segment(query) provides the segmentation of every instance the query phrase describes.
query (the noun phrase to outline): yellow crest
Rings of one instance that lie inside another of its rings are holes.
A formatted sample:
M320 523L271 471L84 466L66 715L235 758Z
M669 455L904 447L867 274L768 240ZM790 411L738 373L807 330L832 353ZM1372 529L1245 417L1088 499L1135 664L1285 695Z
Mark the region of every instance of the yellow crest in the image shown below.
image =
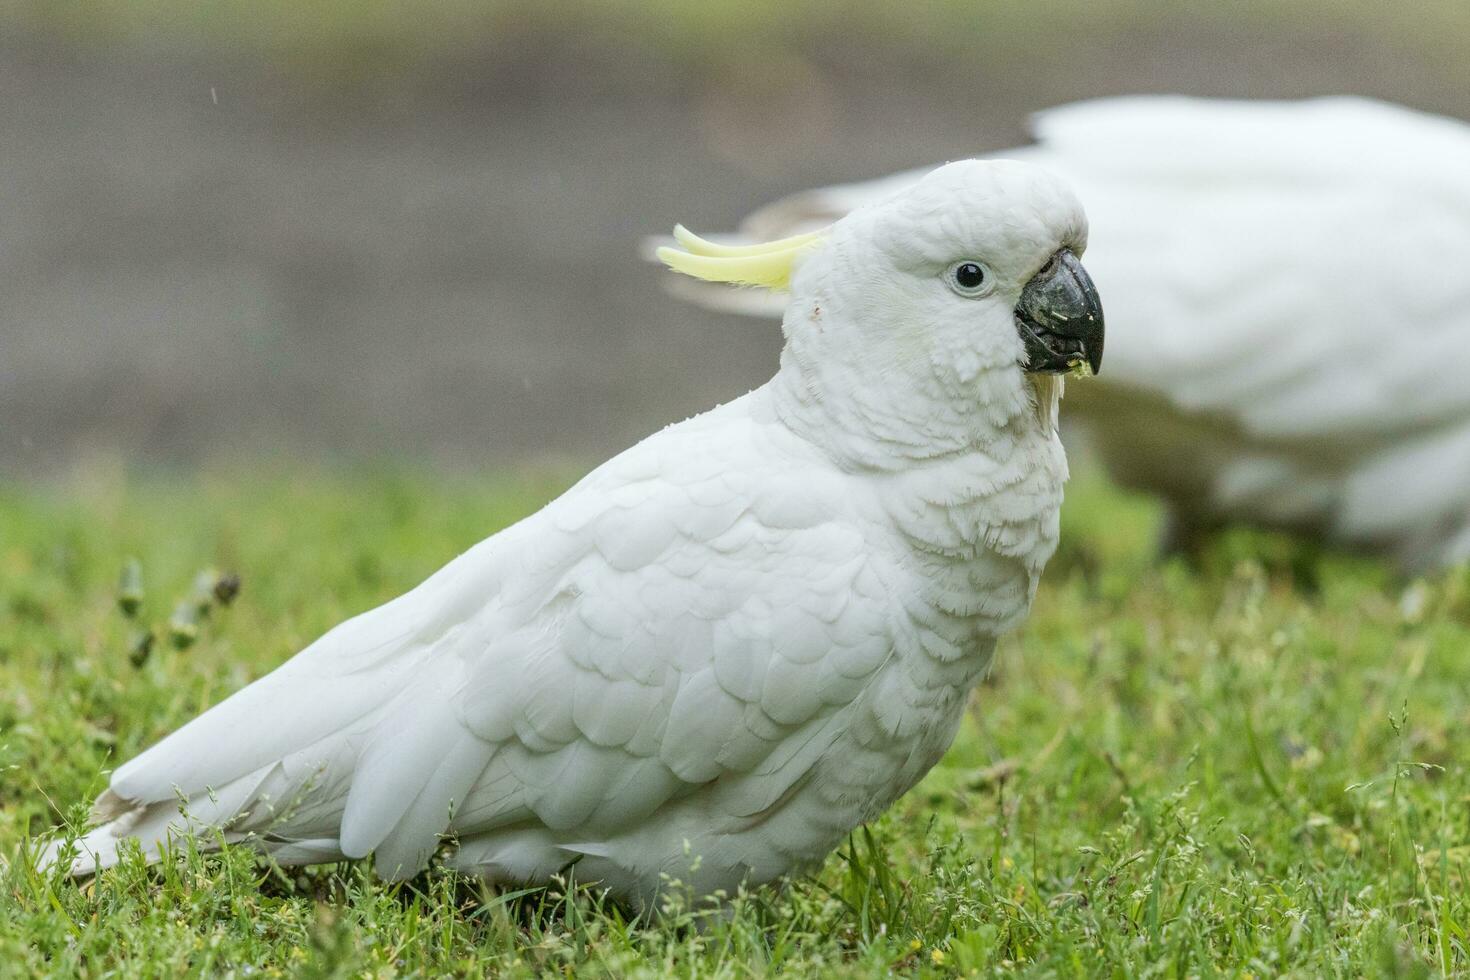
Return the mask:
M656 250L657 258L676 271L705 281L756 286L777 290L788 289L797 256L820 240L824 232L814 232L762 244L736 246L719 244L701 238L680 225L676 225L672 235L680 248L665 246Z

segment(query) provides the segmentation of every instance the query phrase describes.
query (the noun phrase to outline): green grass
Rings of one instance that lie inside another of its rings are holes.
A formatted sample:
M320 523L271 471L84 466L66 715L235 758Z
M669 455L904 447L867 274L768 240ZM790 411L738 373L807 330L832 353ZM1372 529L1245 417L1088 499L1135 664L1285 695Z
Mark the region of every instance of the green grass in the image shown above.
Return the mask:
M437 869L399 887L375 882L360 863L284 872L241 852L185 855L157 870L131 862L84 885L34 872L21 853L28 836L82 815L105 770L285 658L337 620L400 592L473 541L529 511L561 485L561 478L446 479L388 474L253 473L244 469L167 482L99 479L53 491L0 489L0 972L12 975L525 975L550 970L581 975L970 974L1093 976L1445 975L1470 972L1470 784L1463 764L1470 707L1470 577L1463 572L1405 584L1372 562L1306 555L1275 538L1236 532L1216 544L1200 570L1151 560L1155 510L1085 477L1072 488L1059 554L1024 635L1009 643L950 754L922 784L809 878L741 899L727 918L675 907L663 921L630 923L584 885L506 896ZM176 650L166 623L205 567L241 575L239 598L201 618L193 645ZM118 612L117 577L130 555L141 561L145 599L136 622ZM149 657L135 666L135 633L153 623L160 635Z

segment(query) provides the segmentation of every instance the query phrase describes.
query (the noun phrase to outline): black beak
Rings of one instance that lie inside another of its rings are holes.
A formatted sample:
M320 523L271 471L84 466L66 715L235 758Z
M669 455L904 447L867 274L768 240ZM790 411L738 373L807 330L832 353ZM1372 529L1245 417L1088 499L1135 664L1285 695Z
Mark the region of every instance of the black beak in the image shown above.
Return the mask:
M1094 374L1100 370L1104 340L1104 320L1100 301L1092 280L1076 256L1064 247L1024 287L1014 313L1027 355L1026 368L1032 372L1063 373L1086 364Z

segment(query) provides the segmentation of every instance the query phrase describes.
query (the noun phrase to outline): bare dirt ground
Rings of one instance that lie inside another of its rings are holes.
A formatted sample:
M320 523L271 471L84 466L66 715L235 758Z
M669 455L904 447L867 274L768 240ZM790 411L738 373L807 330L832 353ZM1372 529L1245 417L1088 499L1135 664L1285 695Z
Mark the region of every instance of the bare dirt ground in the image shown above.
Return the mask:
M541 454L596 456L762 382L776 365L777 326L689 311L667 296L637 256L638 239L681 221L715 231L778 193L1001 148L1022 140L1027 112L1073 98L1143 90L1268 97L1356 91L1470 116L1463 63L1404 51L1367 37L1216 26L1191 36L1132 31L1038 59L997 46L967 62L917 70L913 51L894 56L850 47L700 75L627 38L620 46L561 44L392 72L325 73L146 45L84 46L11 36L0 48L0 473L47 474L99 454L137 465L268 455L419 459L456 467L489 467Z

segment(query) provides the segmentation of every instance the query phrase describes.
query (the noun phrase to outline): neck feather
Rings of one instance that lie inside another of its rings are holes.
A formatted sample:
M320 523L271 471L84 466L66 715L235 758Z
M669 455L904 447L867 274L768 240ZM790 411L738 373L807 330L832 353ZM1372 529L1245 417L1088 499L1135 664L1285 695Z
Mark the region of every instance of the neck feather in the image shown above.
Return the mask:
M956 391L936 376L915 378L907 371L872 378L834 373L823 365L806 363L788 347L782 354L781 368L770 383L776 412L791 429L825 449L849 469L899 470L924 461L978 454L1001 458L1036 440L1051 440L1055 435L1062 382L1057 376L1021 375L1012 367L983 370Z

